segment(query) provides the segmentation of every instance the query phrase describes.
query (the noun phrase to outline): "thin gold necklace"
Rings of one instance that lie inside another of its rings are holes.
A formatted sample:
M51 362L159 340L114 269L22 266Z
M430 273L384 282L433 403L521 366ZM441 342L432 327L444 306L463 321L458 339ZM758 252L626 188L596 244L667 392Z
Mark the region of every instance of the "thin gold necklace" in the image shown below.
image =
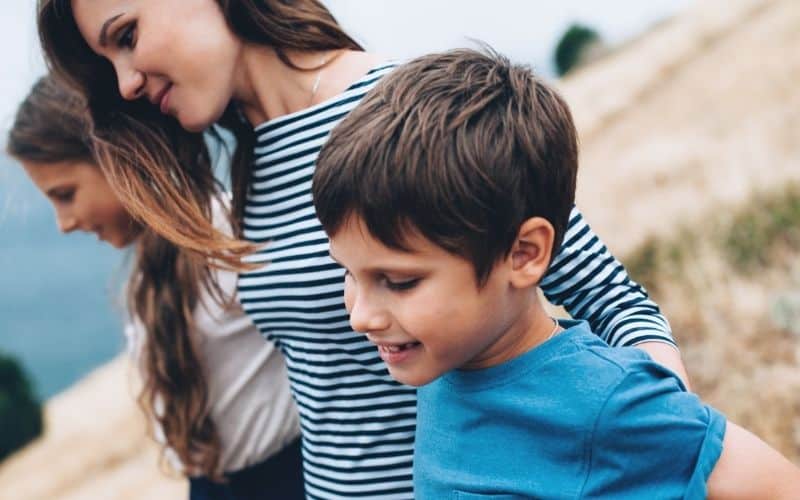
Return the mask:
M556 319L551 317L550 319L554 322L554 326L555 325L553 330L550 334L542 343L544 343L548 341L554 337L554 336L558 331L560 327L557 320Z
M318 66L320 68L317 74L311 89L308 107L314 105L314 99L319 88L319 87L324 69L335 59L343 52L339 50L332 54L328 54L325 56L321 57L320 62Z

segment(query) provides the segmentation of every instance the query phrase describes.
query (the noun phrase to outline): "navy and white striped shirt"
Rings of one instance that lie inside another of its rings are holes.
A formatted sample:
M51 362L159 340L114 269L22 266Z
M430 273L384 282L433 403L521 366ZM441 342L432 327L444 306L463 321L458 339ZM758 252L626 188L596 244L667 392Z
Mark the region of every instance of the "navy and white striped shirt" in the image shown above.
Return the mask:
M312 203L311 184L316 158L331 130L394 65L388 64L375 68L340 95L305 110L277 118L258 126L253 169L243 223L246 240L268 243L261 251L249 257L249 261L269 264L239 277L239 294L241 302L264 336L276 343L285 355L291 384L301 417L306 488L308 498L413 498L411 472L415 426L416 392L392 380L375 347L364 336L351 330L343 299L343 269L329 257L328 240L316 217ZM630 280L623 269L585 223L576 208L572 214L564 244L541 288L552 302L565 305L570 314L588 320L594 330L613 345L631 345L646 339L672 343L668 324L640 286Z

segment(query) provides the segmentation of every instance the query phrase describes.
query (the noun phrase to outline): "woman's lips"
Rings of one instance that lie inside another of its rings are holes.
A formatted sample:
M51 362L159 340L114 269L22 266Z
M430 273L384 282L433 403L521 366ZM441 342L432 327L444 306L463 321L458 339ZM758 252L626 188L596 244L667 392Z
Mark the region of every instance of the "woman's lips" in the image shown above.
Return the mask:
M167 114L169 111L169 99L171 92L172 86L171 84L166 87L161 96L159 104L160 111L164 114Z

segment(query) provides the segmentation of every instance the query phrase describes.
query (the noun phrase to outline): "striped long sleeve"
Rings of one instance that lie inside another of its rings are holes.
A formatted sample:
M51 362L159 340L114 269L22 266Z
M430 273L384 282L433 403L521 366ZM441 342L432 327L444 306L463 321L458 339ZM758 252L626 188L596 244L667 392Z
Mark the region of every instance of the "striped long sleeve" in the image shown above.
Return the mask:
M553 259L550 268L540 284L542 290L551 303L563 306L575 318L586 320L593 331L612 346L631 346L648 341L657 341L675 345L667 319L662 315L659 308L648 296L644 288L631 279L620 262L612 256L607 248L587 224L576 206L572 211L567 231L558 255Z

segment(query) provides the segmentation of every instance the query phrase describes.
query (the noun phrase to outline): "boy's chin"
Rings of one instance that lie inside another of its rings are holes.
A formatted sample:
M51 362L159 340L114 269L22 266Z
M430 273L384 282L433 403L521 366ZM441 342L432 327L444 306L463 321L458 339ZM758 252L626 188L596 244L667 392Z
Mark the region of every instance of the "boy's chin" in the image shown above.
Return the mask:
M443 373L425 373L411 372L395 368L389 367L389 373L396 381L402 384L415 387L420 387L428 384L439 378Z

